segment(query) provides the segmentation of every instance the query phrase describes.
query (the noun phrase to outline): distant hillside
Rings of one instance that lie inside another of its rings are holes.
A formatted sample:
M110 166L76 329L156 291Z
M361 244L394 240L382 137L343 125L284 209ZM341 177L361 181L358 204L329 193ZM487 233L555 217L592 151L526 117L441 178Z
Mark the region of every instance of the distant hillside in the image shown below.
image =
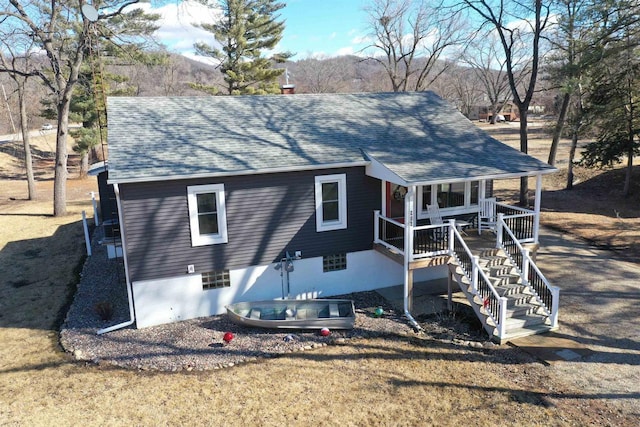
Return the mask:
M109 81L109 92L133 96L207 96L206 93L192 89L188 84L195 83L223 88L223 80L220 71L214 67L177 54L168 54L165 60L157 65L123 64L109 64L106 59L104 67L106 73L119 75L118 82ZM296 93L353 92L378 92L391 90L389 79L384 69L377 61L352 55L320 59L309 58L278 65L288 70L289 83L296 85ZM482 88L471 69L454 64L446 64L448 68L439 77L430 88L456 106L464 113L470 115L473 108L486 103ZM13 91L13 86L8 76L0 74L0 81L6 88L8 102L0 108L0 134L10 133L11 129L8 111L12 110L15 124L19 127L17 97ZM31 118L31 128L36 129L49 120L40 117L41 109L40 100L48 94L38 79L33 78L29 81L31 90L28 114ZM552 104L552 100L539 100L540 104ZM281 84L285 83L284 74L280 79ZM445 66L444 62L439 64L440 70Z

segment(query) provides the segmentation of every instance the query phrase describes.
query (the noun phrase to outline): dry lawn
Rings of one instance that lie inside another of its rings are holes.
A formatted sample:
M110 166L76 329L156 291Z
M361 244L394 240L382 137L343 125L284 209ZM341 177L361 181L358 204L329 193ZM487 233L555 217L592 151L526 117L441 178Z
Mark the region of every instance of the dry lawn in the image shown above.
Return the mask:
M76 362L59 350L57 329L77 279L76 272L85 255L79 212L90 209L87 192L95 189L95 180L70 181L69 217L51 217L50 181L38 182L44 201L25 202L25 185L21 181L1 179L0 190L0 338L0 425L13 425L321 425L637 425L637 420L563 383L550 369L515 349L507 346L484 350L461 347L427 339L394 338L362 340L208 372L155 373L128 371ZM0 169L5 176L20 177L13 157L0 150ZM589 213L585 205L572 202L569 206L585 206L585 215L595 216L594 221L609 217ZM557 212L545 212L545 222L553 221ZM559 207L557 215L571 214Z

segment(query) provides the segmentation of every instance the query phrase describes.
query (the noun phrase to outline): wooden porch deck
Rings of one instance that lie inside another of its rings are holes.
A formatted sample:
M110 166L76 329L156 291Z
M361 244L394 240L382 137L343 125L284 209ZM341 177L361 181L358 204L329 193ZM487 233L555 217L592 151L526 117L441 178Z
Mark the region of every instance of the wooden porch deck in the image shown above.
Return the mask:
M478 253L483 249L495 248L496 244L496 235L488 231L484 231L482 235L478 235L477 229L470 228L465 230L466 235L462 236L469 249L474 253ZM410 270L437 266L446 264L449 259L449 255L437 255L412 261L408 264ZM381 253L400 264L404 264L404 256L398 252L379 244L375 244L374 248Z
M463 239L465 243L473 253L475 253L482 249L492 248L496 248L496 243L497 235L489 231L484 231L480 236L476 229L469 228L465 230L466 235L462 234Z

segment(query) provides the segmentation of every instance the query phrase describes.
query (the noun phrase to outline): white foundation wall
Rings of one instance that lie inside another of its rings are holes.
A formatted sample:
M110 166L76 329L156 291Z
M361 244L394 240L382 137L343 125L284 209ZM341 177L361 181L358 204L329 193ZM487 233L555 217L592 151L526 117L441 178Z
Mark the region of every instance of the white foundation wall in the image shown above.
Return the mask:
M296 299L319 298L403 284L403 269L401 265L373 250L347 254L347 269L324 273L322 265L322 257L293 260L294 271L289 273L289 286L287 290L286 271L281 278L280 271L274 269L274 264L231 270L230 275L231 286L218 289L202 290L202 276L196 273L169 278L132 282L137 327L139 328L225 313L225 306L235 302L289 298ZM414 274L414 282L423 281L446 277L446 266L418 270Z

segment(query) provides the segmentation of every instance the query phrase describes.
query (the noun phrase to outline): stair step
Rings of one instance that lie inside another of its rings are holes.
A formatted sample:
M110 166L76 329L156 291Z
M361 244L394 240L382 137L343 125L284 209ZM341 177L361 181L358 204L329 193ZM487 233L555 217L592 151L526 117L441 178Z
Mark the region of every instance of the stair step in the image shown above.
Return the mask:
M517 304L507 308L507 316L510 317L516 317L516 318L525 316L533 314L533 315L537 314L537 310L539 310L541 306L536 304L525 303L523 304Z
M504 284L494 285L494 287L500 296L509 297L514 295L523 294L523 292L527 287L517 283L508 283Z
M482 268L486 268L494 266L500 266L508 264L509 259L505 257L501 256L482 256L479 260L479 264Z
M507 331L504 337L499 342L504 343L510 340L523 337L528 336L545 333L554 330L551 326L544 324L537 324L539 325L526 326L528 327L514 329Z
M533 314L529 314L524 316L514 317L510 317L505 320L505 324L507 332L517 329L525 328L529 328L533 326L544 324L548 318L546 316Z
M489 266L488 271L489 275L494 277L512 274L517 274L516 270L513 266L502 264L504 265L499 265Z
M518 284L520 280L520 275L516 274L504 274L502 275L490 276L489 278L495 288L496 287L505 286L514 284Z
M533 294L523 293L511 293L513 294L506 295L507 299L507 309L513 308L519 305L527 304L539 306L535 301Z
M502 250L497 248L481 248L477 250L478 254L481 258L496 256L500 255Z

